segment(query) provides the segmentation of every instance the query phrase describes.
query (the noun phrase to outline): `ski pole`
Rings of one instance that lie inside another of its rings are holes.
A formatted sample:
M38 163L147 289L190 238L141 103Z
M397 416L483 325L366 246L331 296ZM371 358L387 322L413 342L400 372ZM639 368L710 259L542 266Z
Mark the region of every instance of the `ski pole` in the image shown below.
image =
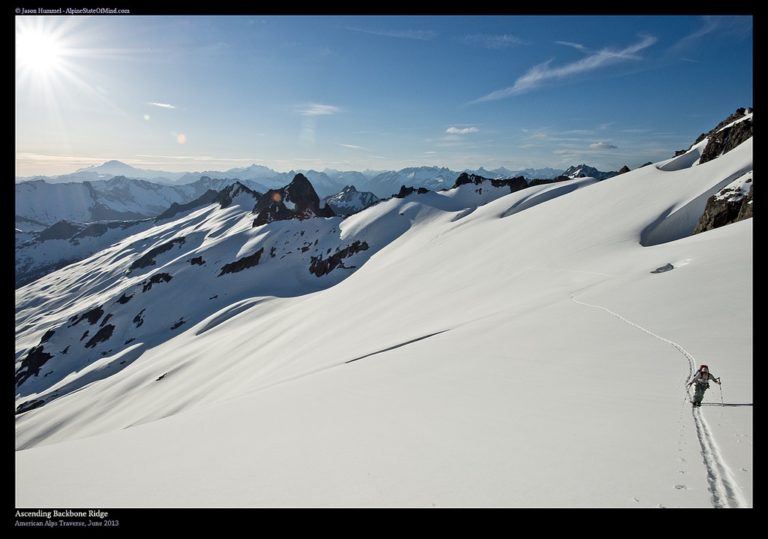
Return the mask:
M718 384L720 389L721 397L721 407L724 407L723 395L722 390L722 385L719 377L718 380Z

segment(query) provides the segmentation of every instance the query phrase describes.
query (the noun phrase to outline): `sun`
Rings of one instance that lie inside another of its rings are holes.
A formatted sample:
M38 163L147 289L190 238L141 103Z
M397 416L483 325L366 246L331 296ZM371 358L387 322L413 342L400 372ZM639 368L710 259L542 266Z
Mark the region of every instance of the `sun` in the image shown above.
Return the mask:
M19 33L17 44L17 67L37 74L46 75L56 70L61 64L64 51L63 45L55 36L36 29L31 29Z
M21 79L33 84L37 82L49 84L55 80L67 76L72 67L71 59L75 54L71 37L73 25L69 23L62 24L56 21L43 17L33 19L20 17L16 25L16 63L17 79Z

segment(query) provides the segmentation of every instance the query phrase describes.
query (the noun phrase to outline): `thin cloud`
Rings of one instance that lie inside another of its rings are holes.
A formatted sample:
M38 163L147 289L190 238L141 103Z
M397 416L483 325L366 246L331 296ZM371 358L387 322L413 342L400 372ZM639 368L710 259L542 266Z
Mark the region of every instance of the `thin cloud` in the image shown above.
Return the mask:
M740 36L744 36L751 32L752 26L752 21L751 17L745 16L732 16L728 17L720 16L706 16L702 17L702 25L696 30L682 38L669 49L672 52L680 52L693 46L703 37L716 32L726 34L732 34Z
M149 105L161 108L170 109L174 109L177 107L171 104L155 102L148 102Z
M462 135L475 133L479 132L479 129L475 127L457 128L459 127L450 127L446 129L446 133L453 135Z
M573 42L563 41L555 41L556 44L558 44L574 48L583 52L589 52L585 46L581 44Z
M386 37L401 39L405 39L427 41L437 38L437 33L430 30L392 30L370 29L355 27L346 27L347 30L357 32Z
M313 117L317 116L330 115L336 114L342 110L337 106L312 103L296 107L296 111L303 116Z
M595 142L597 143L593 143L588 146L592 149L601 150L618 149L618 146L609 143L603 142Z
M464 42L471 45L479 46L491 49L501 49L524 44L524 41L516 36L508 34L472 34L464 37Z
M620 50L603 49L579 60L559 67L551 67L552 59L533 67L524 75L518 78L513 86L492 92L480 98L476 99L473 103L497 100L519 94L536 88L546 81L562 79L588 72L610 65L630 60L642 59L635 54L654 44L657 40L654 36L646 35L638 42Z
M339 145L343 147L355 150L359 150L370 151L370 149L358 145L348 144L344 144L340 143Z

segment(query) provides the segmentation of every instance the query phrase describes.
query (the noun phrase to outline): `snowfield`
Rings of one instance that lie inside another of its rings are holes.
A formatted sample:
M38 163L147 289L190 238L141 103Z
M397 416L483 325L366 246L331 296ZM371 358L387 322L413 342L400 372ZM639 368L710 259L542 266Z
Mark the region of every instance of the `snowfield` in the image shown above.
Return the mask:
M475 186L384 201L350 217L276 222L252 229L250 208L209 206L127 238L112 247L17 290L17 364L46 332L99 305L114 314L115 336L86 350L79 334L96 324L58 330L49 343L72 346L67 356L56 355L18 390L17 404L52 396L47 405L16 415L16 506L23 507L744 507L752 506L753 271L751 218L691 237L693 216L710 196L752 169L752 139L702 166L681 157L600 181L586 178L512 192ZM370 247L343 260L346 264L318 278L308 271L311 255L364 240ZM724 385L707 390L702 408L691 408L684 386L699 363L707 363ZM186 241L155 257L155 265L126 272L148 249L183 235ZM264 247L259 265L218 277L223 265L250 255ZM140 292L148 277L165 272L174 278ZM144 307L144 325L135 328L131 318ZM124 306L115 301L129 291L137 295ZM207 262L200 267L188 261L198 255ZM169 329L182 316L185 325Z

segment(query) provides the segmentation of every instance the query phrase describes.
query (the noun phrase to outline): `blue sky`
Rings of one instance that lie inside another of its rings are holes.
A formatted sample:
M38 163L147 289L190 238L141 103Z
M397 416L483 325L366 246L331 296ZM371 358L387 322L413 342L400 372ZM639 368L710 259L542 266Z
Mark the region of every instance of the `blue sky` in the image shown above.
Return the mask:
M436 164L456 169L484 167L566 167L583 161L606 170L667 158L740 106L753 106L752 17L672 16L301 16L22 17L16 17L16 175L59 174L115 158L138 167L175 171L223 170L258 163L280 170L301 169L379 170Z

